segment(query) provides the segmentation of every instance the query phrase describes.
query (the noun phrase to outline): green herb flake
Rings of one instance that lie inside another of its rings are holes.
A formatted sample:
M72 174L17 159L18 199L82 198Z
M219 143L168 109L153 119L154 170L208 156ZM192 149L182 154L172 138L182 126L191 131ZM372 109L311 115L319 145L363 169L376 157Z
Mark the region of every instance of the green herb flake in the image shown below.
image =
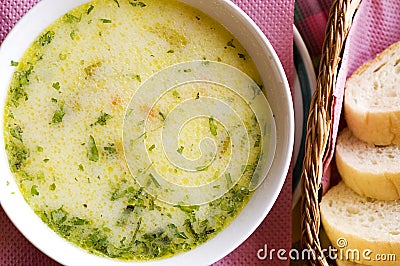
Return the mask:
M101 22L105 24L108 24L113 22L109 19L105 19L103 18L99 20L101 21Z
M86 14L89 15L92 11L94 8L93 4L92 6L91 4L87 10Z
M60 90L60 86L59 82L56 82L52 84L52 87L58 91Z
M65 60L67 57L67 55L66 54L60 53L59 56L60 61L61 60Z
M209 120L209 125L210 131L213 136L217 136L217 126L213 117L210 117Z
M18 140L22 142L22 134L23 132L20 126L19 125L15 125L15 127L10 128L9 133L10 131L11 136Z
M38 190L37 189L37 185L32 185L31 190L30 191L32 196L38 196L39 194Z
M180 146L177 150L178 153L181 154L182 154L183 150L184 150L184 146Z
M37 42L38 42L38 44L42 46L46 46L46 45L50 44L53 39L55 35L55 32L53 31L47 31L47 32L40 36Z
M69 13L65 14L64 18L64 22L69 23L76 23L81 21L81 18L73 15Z
M256 165L243 165L242 168L242 173L244 173L248 171L254 171L256 167Z
M84 168L82 164L79 164L78 168L80 171L84 171Z
M65 102L61 100L59 101L57 101L57 99L52 98L53 103L54 102L58 102L58 108L54 113L50 124L57 124L61 123L65 114L64 107Z
M118 153L117 152L117 151L115 147L114 148L115 144L114 143L110 143L112 144L108 144L110 145L108 146L103 147L104 151L108 154L110 155Z
M51 191L53 191L57 188L56 187L55 183L52 183L49 187L50 192Z
M168 53L174 53L174 50L171 49L166 52Z
M180 95L178 91L174 90L173 92L173 96L176 98L180 98Z
M5 147L9 155L9 162L12 173L20 170L25 162L30 155L30 152L28 148L20 141L12 141L12 140L7 143Z
M85 74L89 77L94 75L92 74L94 74L96 69L100 67L102 64L101 62L98 62L94 63L90 65L85 68L84 69Z
M189 73L193 71L190 69L184 69L185 74L186 73Z
M133 78L137 80L139 82L143 81L141 80L141 76L136 74L137 75L133 75Z
M11 60L10 65L10 66L14 66L14 67L18 66L19 62L18 62Z
M88 144L87 157L90 161L97 162L99 159L99 153L97 148L96 145L95 141L92 135L89 136Z
M174 234L175 237L183 239L188 239L187 235L183 232L178 232Z
M134 7L142 7L142 8L147 6L146 4L140 1L135 0L133 1L129 1L129 4Z
M76 34L76 30L72 30L70 33L70 36L71 40L75 40Z
M85 220L78 217L74 217L71 219L71 223L74 225L84 225L89 223L89 222Z
M43 162L47 163L50 159L49 158L45 158L44 160L43 158Z
M149 176L151 180L157 188L161 188L161 186L155 177L150 173Z
M163 114L160 110L159 114L161 117L163 122L164 120L165 122L166 118L165 114Z
M148 150L151 151L156 147L155 144L152 144L149 148Z
M101 114L98 118L96 122L90 125L90 126L99 125L103 126L106 125L107 121L111 119L112 117L112 116L102 111L101 110Z
M231 188L232 184L233 184L232 179L230 173L225 173L225 177L227 184L227 188Z
M43 152L43 147L39 146L37 146L37 151L39 152Z
M256 140L254 144L254 147L260 147L261 137L262 136L258 134L256 137Z
M236 47L233 43L234 40L232 38L227 44L228 47L236 48Z
M51 219L52 223L58 226L65 222L67 218L68 214L67 212L62 209L62 207L56 210L53 210L50 215L51 215Z

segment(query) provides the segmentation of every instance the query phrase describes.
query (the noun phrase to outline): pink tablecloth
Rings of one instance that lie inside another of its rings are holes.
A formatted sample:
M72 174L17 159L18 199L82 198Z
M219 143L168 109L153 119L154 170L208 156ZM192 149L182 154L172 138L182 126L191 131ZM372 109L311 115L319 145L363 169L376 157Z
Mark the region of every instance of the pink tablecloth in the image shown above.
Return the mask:
M290 81L293 73L293 35L292 26L297 15L296 22L300 32L308 37L306 43L315 62L317 61L322 41L326 18L327 7L330 6L330 0L302 0L297 2L295 7L294 0L235 0L233 1L252 17L269 39L276 51ZM292 183L291 173L289 173L281 193L273 208L264 221L252 236L238 248L215 265L259 265L263 264L274 265L289 265L289 260L278 260L274 255L272 260L267 259L262 261L257 258L257 251L267 244L269 248L290 250L292 241L291 234L292 223L291 219ZM59 265L39 251L24 238L12 224L0 207L0 265L5 266L34 265ZM0 9L0 44L13 26L38 0L1 0Z

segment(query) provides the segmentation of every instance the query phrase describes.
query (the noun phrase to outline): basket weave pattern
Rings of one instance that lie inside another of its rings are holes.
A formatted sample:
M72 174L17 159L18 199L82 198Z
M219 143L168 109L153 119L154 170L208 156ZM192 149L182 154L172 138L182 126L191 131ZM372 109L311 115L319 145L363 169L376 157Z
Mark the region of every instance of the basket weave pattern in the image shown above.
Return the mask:
M303 161L303 167L301 181L302 191L301 214L302 212L301 223L301 243L303 248L310 250L315 255L311 257L310 265L329 265L326 257L324 256L319 238L320 224L319 193L321 181L324 169L323 160L328 147L331 131L331 126L332 94L334 90L338 71L345 42L352 23L353 17L361 1L362 0L334 0L331 7L326 29L325 36L319 68L316 90L312 98L307 124L307 130L305 146L305 157Z

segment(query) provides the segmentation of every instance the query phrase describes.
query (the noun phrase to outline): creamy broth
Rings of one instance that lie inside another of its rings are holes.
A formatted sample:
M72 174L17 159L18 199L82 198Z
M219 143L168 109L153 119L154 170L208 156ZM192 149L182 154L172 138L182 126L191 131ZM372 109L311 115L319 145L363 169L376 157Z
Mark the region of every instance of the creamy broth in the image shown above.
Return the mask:
M242 99L233 93L229 94L219 86L182 86L170 91L159 104L150 106L143 102L143 111L151 110L148 125L149 130L143 140L156 170L165 174L166 179L177 184L194 186L210 182L229 160L235 160L234 151L230 144L230 136L217 121L203 117L188 123L180 131L178 152L191 160L201 155L198 146L202 139L208 138L218 145L214 164L189 176L186 172L173 166L163 157L160 133L166 115L178 104L187 99L199 97L213 97L224 99L237 107L246 119L251 146L248 162L234 162L242 165L244 175L223 197L204 204L190 206L166 203L147 193L145 188L136 182L125 160L122 136L124 118L131 99L141 84L158 71L177 63L198 60L222 62L238 68L260 84L261 82L251 58L236 39L223 27L200 11L179 2L163 0L109 0L89 2L70 11L46 29L33 43L19 62L11 62L16 68L9 90L5 110L5 141L10 167L25 199L31 207L49 227L63 237L91 253L124 260L146 260L166 257L195 248L220 232L239 214L252 194L248 189L251 177L260 155L260 127Z

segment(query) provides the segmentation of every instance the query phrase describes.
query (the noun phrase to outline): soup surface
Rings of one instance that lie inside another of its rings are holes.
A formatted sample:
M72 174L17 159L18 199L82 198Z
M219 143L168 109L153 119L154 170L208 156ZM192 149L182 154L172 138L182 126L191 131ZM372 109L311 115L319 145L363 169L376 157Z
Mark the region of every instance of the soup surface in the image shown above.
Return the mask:
M42 220L59 235L92 253L124 260L146 260L171 256L194 248L221 232L239 213L251 195L249 185L260 155L260 125L245 100L234 92L219 84L207 83L189 83L167 90L156 103L146 101L146 95L137 102L131 103L132 98L141 86L154 74L175 64L197 60L206 66L212 62L222 62L243 71L257 83L261 83L252 60L237 40L223 27L200 11L181 3L169 0L99 0L82 5L70 11L51 25L35 40L22 58L11 62L16 69L10 85L5 110L5 140L10 168L26 201ZM232 144L235 133L230 132L222 122L212 116L198 115L184 123L177 131L175 152L190 161L204 157L207 163L188 170L172 163L164 153L163 136L169 113L190 99L216 99L227 103L240 113L248 135L239 137L248 140L247 162L235 153L240 148ZM165 180L178 186L194 187L211 183L222 175L226 183L226 193L209 201L193 204L158 198L156 193L149 193L149 186L162 190L162 184L148 170L150 166L154 172L163 176ZM126 116L141 113L146 119L136 126L143 126L145 133L134 139L127 140L134 146L124 145L124 123ZM144 156L151 162L149 166L139 165L137 169L132 168L125 154L127 150L139 160ZM225 171L228 163L241 166L241 174L237 176ZM146 148L146 154L135 154L134 143L142 143ZM207 138L214 148L206 154L201 144ZM184 68L179 75L190 74L191 68ZM137 180L138 175L145 175L147 179ZM137 106L133 112L128 106Z

